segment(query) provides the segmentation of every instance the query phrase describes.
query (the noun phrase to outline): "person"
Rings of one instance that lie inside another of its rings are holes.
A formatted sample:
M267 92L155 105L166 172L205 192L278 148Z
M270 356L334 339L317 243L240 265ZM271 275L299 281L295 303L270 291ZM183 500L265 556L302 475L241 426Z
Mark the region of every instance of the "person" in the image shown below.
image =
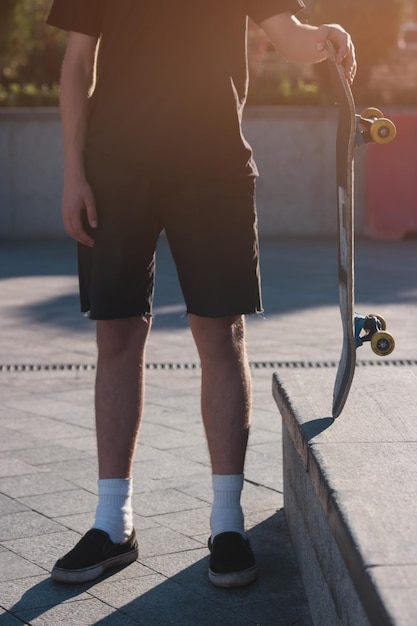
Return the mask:
M259 272L255 180L258 173L250 147L242 135L241 121L248 85L246 45L248 15L263 29L280 55L295 63L316 63L326 58L326 41L332 42L349 81L353 80L356 64L351 36L339 25L309 26L295 16L304 6L301 0L54 0L47 22L69 32L60 85L64 152L63 220L68 234L77 241L81 310L95 320L98 351L95 396L98 461L98 502L94 524L70 552L56 562L51 579L69 584L93 580L109 568L130 563L138 557L138 544L132 521L132 466L143 406L145 344L151 327L156 241L164 229L177 269L191 330L201 362L202 415L211 459L213 502L210 518L209 580L218 587L237 587L251 583L257 576L256 562L245 531L240 499L244 480L244 463L250 425L251 383L245 344L245 316L262 311Z

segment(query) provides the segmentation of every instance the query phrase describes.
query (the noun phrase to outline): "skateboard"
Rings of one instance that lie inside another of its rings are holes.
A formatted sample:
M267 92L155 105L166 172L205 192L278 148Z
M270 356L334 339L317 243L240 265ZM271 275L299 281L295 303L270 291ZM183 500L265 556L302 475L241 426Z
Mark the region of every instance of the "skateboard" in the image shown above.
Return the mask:
M361 315L355 312L354 295L354 152L356 147L370 142L389 143L395 138L396 130L393 122L385 118L380 110L375 108L365 109L361 114L357 114L352 93L342 67L335 62L335 48L328 42L327 49L328 64L338 106L338 118L336 142L336 171L338 222L338 258L339 302L343 331L342 351L334 385L332 414L335 419L340 415L347 399L353 379L356 365L356 349L369 341L374 352L382 357L394 351L395 343L394 337L386 330L386 321L378 314Z

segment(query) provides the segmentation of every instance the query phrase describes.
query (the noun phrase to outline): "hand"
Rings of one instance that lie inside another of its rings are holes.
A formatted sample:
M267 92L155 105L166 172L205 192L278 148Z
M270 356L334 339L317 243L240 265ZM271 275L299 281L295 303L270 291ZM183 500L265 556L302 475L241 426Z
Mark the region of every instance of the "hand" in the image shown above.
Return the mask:
M344 67L347 80L352 83L356 73L357 66L354 46L350 36L342 27L336 24L324 24L319 27L316 34L316 46L318 51L325 51L327 41L330 41L334 46L336 50L336 62Z
M71 178L71 177L65 181L64 186L62 202L62 213L64 225L67 232L70 236L80 243L90 247L94 247L94 239L85 229L83 222L83 217L86 216L88 224L92 230L96 229L98 225L97 213L93 194L91 188L84 177Z

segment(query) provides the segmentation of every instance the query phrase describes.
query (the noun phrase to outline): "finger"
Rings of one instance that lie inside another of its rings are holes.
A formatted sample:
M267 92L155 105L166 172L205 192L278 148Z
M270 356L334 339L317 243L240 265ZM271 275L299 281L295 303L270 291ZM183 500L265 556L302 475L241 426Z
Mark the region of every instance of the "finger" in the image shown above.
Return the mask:
M80 221L75 227L73 231L74 235L72 236L81 244L90 247L94 247L94 238L86 232L86 231L83 227L82 223Z
M66 229L69 235L78 242L82 244L90 247L94 247L94 240L88 232L84 228L80 211L76 211L71 213L66 223Z
M88 222L92 229L96 229L98 226L98 217L94 197L92 193L86 195L84 202L86 210Z
M356 65L355 50L350 35L345 31L339 27L335 27L329 26L328 39L335 45L336 51L336 62L344 68L346 77L350 83L352 82L356 72Z
M348 53L341 64L344 66L346 78L352 83L356 73L357 66L356 65L356 60L354 51L353 46L349 49Z

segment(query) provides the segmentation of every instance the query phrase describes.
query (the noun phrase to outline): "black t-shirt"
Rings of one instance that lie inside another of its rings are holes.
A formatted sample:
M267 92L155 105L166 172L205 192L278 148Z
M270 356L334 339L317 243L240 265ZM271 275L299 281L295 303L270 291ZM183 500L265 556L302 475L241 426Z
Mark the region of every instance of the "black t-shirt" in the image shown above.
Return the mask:
M103 153L119 162L135 160L139 172L162 177L188 176L202 178L220 178L257 174L251 150L241 133L241 118L247 92L247 60L246 53L247 15L257 22L282 12L296 13L304 6L301 0L54 0L47 23L63 29L100 37L96 85L90 102L86 150Z

